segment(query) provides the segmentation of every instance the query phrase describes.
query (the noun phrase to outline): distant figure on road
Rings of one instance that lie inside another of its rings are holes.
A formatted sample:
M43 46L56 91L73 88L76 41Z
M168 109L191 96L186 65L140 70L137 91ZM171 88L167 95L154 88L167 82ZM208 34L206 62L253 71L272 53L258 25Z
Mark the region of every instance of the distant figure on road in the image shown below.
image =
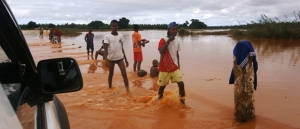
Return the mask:
M50 30L49 35L49 39L52 43L53 36L54 38L54 30L55 29L51 28L50 28L49 32Z
M56 29L55 30L54 34L57 38L59 44L61 41L61 34L60 30Z
M94 47L93 41L94 39L94 34L92 33L92 29L89 29L89 31L85 36L84 41L85 39L86 43L87 47L86 45L87 53L88 57L89 56L89 52L91 52L91 55L93 55Z
M42 38L43 38L43 27L40 27L39 33L39 37Z

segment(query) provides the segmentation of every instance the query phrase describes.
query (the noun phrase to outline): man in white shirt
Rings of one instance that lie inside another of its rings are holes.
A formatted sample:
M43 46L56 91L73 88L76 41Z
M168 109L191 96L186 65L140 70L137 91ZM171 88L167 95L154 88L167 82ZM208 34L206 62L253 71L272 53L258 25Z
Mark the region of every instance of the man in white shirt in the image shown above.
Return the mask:
M118 26L118 21L114 20L112 20L110 24L112 32L109 34L105 36L104 45L104 55L107 65L108 67L109 65L109 74L108 78L109 88L112 88L112 79L114 71L114 68L115 64L118 64L119 68L120 68L121 72L127 92L129 92L129 85L127 76L126 71L126 67L130 66L129 65L124 51L123 46L124 38L122 34L117 32ZM125 68L124 60L125 59L126 66Z

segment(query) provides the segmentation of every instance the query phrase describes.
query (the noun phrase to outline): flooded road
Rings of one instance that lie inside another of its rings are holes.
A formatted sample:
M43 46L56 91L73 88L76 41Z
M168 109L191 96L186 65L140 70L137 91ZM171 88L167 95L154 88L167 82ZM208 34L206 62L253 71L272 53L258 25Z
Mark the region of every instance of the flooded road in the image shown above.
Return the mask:
M189 36L183 37L177 36L182 42L180 54L180 63L187 96L186 99L187 107L181 107L179 103L178 89L176 84L169 84L165 90L165 96L163 100L158 103L156 94L158 87L156 83L157 78L152 78L148 75L144 77L140 78L133 72L133 54L131 38L132 31L120 31L125 37L124 49L129 62L129 66L126 70L130 86L130 93L126 93L122 77L118 66L115 66L115 73L113 79L113 89L109 90L107 85L108 69L104 66L101 55L97 60L93 60L93 57L87 57L84 39L85 32L77 37L62 37L62 44L50 44L46 32L44 38L40 39L37 31L23 31L26 40L36 62L43 59L62 57L73 57L78 61L84 80L84 88L79 92L60 94L58 96L64 104L68 112L70 124L72 129L93 128L101 128L108 129L112 128L133 129L138 129L142 128L146 129L163 128L185 129L208 128L239 128L243 129L266 128L300 128L300 84L300 41L290 40L248 39L253 45L258 58L258 84L257 91L254 92L256 117L248 122L242 123L235 121L233 114L234 109L233 86L228 84L230 74L232 66L232 52L235 45L239 39L233 38L226 36ZM144 60L142 64L141 68L149 72L153 59L159 59L160 55L157 49L158 43L161 37L166 36L166 31L152 31L141 31L142 38L145 38L151 41L143 49ZM93 32L95 35L94 42L95 50L100 50L102 38L110 32Z

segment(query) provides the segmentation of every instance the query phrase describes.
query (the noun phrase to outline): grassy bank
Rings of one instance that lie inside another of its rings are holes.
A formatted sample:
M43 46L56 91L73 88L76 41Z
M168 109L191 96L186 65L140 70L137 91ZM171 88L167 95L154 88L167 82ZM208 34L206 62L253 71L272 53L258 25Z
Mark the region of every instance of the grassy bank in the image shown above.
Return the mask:
M300 10L298 14L294 13L295 15L295 19L293 20L280 20L277 18L272 19L267 17L266 15L262 15L260 20L257 22L252 22L251 24L247 24L247 31L236 30L232 30L232 32L231 34L235 36L243 36L252 37L263 38L282 39L300 39Z
M60 30L62 35L64 36L71 37L75 37L81 34L81 32L86 31L85 29L81 29L71 28L60 28L62 29L58 29Z
M262 15L260 20L257 22L252 21L250 24L244 25L236 26L232 28L227 28L231 30L227 31L217 31L201 32L185 29L179 29L179 35L185 36L188 35L221 35L238 36L242 36L258 38L282 39L300 39L300 10L297 15L294 11L294 19L291 20L287 18L284 20L280 20L277 18L272 19L267 17L266 15Z

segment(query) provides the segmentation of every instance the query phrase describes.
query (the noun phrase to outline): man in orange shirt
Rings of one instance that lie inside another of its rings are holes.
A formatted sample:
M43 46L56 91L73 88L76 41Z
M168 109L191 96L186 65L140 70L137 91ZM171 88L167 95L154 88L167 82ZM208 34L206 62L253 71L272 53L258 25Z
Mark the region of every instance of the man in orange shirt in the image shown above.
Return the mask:
M142 49L141 46L145 47L145 44L149 42L149 40L143 39L141 38L141 34L138 33L139 29L139 25L134 25L133 27L134 31L132 35L133 48L134 58L134 63L133 68L135 73L137 68L137 71L139 71L141 66L141 62L143 61Z

